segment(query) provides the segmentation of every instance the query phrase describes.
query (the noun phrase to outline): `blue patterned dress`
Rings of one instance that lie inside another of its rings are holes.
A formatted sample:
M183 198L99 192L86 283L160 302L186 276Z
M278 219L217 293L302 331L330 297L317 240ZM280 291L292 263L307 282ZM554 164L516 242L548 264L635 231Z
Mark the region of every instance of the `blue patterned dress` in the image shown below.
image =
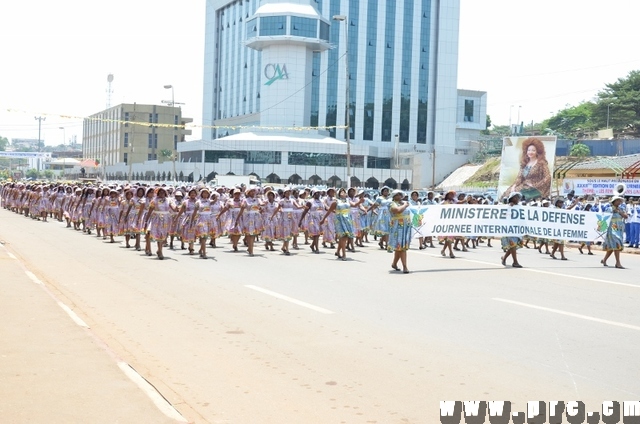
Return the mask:
M624 224L624 220L618 211L618 209L613 209L610 224L607 230L602 246L604 250L609 251L622 251L624 246L623 239Z
M503 251L506 252L510 250L515 248L516 250L522 248L523 244L522 238L518 237L502 237L501 240L501 246Z
M378 205L377 211L378 213L376 221L375 219L374 235L381 237L389 234L390 219L390 215L389 208L392 201L391 199L380 196L374 202Z
M343 237L354 238L354 227L350 211L350 203L346 198L345 200L337 199L336 204L334 219L336 235L338 239Z
M388 251L405 251L409 249L412 237L411 213L408 207L399 213L390 215L390 223L389 232ZM401 205L393 201L389 207L398 208Z

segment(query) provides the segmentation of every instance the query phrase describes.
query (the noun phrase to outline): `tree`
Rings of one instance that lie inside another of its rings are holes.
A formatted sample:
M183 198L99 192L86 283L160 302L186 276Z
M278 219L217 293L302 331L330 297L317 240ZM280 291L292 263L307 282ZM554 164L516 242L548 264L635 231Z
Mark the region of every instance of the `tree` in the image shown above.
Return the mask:
M570 106L560 111L554 116L543 123L543 127L547 128L555 132L563 134L566 136L578 138L583 137L588 133L594 131L597 127L592 120L593 112L596 105L591 102L584 102L577 106Z
M609 126L619 131L624 131L635 134L640 134L640 71L636 70L630 72L626 78L619 78L616 82L609 84L605 84L606 88L598 94L599 100L595 108L593 118L599 128L606 128L608 119Z
M5 151L7 146L9 145L9 140L5 137L0 136L0 151Z
M571 148L570 152L570 156L579 157L586 157L591 155L591 153L590 149L587 145L580 143L575 143Z

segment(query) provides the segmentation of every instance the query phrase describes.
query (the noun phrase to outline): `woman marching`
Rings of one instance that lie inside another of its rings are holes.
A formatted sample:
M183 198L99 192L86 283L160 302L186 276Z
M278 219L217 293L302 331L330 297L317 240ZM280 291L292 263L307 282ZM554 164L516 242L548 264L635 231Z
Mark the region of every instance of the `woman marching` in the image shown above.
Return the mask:
M170 212L171 204L167 196L167 192L164 187L160 187L157 192L156 197L151 200L148 209L145 220L145 228L148 228L148 234L149 240L157 243L157 250L156 254L159 260L164 260L163 247L166 242L169 232L171 220Z
M391 195L392 201L390 208L391 217L390 220L388 250L395 252L391 266L393 270L399 271L398 264L399 260L402 264L403 268L402 272L406 274L410 273L407 267L407 251L410 246L412 233L411 216L409 209L411 203L403 201L404 193L400 190L394 190Z
M242 217L242 230L246 238L249 256L254 257L254 244L256 236L260 235L263 229L262 219L260 209L260 200L256 198L257 189L255 186L251 186L245 191L246 196L242 203L240 211L236 219L238 222Z
M124 198L121 202L120 206L120 210L119 223L120 233L124 235L125 238L126 248L131 248L130 244L131 236L135 236L130 225L131 221L129 216L132 210L136 211L135 210L134 194L131 188L125 190Z
M139 234L145 236L145 254L148 256L152 256L151 249L151 242L150 235L148 229L147 223L149 219L149 209L153 200L155 196L155 192L153 188L149 187L151 188L147 188L145 195L145 201L140 205L140 209L138 211L138 222Z
M183 202L174 220L177 222L177 227L180 228L180 234L181 242L188 244L189 255L194 255L194 245L196 238L196 230L194 216L194 212L196 208L198 194L196 188L192 188L187 192L188 199Z
M320 197L320 192L312 188L311 193L311 198L307 203L300 219L300 224L307 217L307 223L306 228L309 236L312 240L310 247L313 253L319 254L319 238L322 233L322 228L321 221L325 213L324 205Z
M624 221L629 216L620 207L624 199L619 196L614 196L611 201L612 209L612 215L610 224L607 230L603 244L602 243L603 248L606 252L605 256L601 261L602 265L606 267L608 258L613 254L616 261L615 268L624 269L620 261L620 253L624 247L623 241Z
M542 248L544 245L545 249L545 253L543 254L550 255L549 246L548 247L549 241L549 239L545 238L538 238L537 240L538 244L537 251L542 254ZM552 203L547 199L545 199L540 202L541 207L547 208L550 207L550 203Z
M392 201L389 197L390 188L386 186L381 189L380 194L376 199L371 208L375 211L377 210L377 215L375 219L375 226L373 227L374 235L379 238L379 247L384 250L387 248L386 243L387 245L389 234L390 216L389 207Z
M593 243L592 241L581 241L579 246L578 249L580 253L580 254L584 254L583 249L586 245L588 251L588 255L593 255L593 252L591 251L591 247ZM591 212L593 207L593 203L589 203L585 206L584 211L587 212Z
M192 213L191 222L195 222L195 236L200 242L199 256L203 259L207 259L206 249L207 245L207 238L215 234L215 228L211 205L211 194L209 189L203 188L200 192L200 196Z
M336 243L335 224L333 217L328 218L322 227L322 237L323 241L322 244L324 248L327 248L326 242L330 242L330 248L333 249ZM336 192L334 188L328 188L326 192L326 196L323 200L324 208L327 212L335 201L335 196Z
M110 243L115 243L114 236L122 234L121 233L119 225L120 217L120 202L118 190L111 189L108 198L103 200L105 203L104 208L104 216L103 223L104 221L103 233L104 237L109 236L110 238Z
M174 244L173 244L175 237L180 238L180 224L177 216L182 207L184 200L184 195L182 191L176 190L174 194L174 197L171 201L171 222L169 234L170 236L169 249L174 250ZM181 240L181 249L184 250L185 248L184 241Z
M565 244L564 240L556 239L550 241L553 243L550 255L552 259L557 259L555 255L556 251L559 251L561 255L561 260L568 260L564 254L564 248ZM561 198L557 198L555 202L555 209L562 209L565 201Z
M289 243L297 233L298 227L298 223L294 222L296 218L295 215L295 211L298 205L294 198L291 197L291 188L285 188L282 199L277 203L280 203L271 218L272 219L278 216L279 231L283 244L281 251L288 256L290 255L289 248Z
M241 197L242 193L240 188L236 188L232 190L232 198L228 200L225 206L216 217L220 221L226 212L229 212L229 227L227 231L232 244L233 251L238 253L238 243L242 235L241 219L238 219L240 210L242 206L242 199Z
M267 199L262 205L262 214L264 229L262 236L265 243L265 250L275 251L273 241L281 238L278 229L280 227L276 213L275 213L279 206L278 202L276 200L276 195L273 190L269 190L266 194Z
M335 254L341 260L346 261L346 247L349 240L355 238L353 223L350 212L351 205L347 197L347 192L344 188L338 189L338 197L325 214L320 224L322 225L328 216L333 212L335 212L334 218L336 234L338 241L338 245Z
M522 239L519 237L502 237L501 240L502 249L505 253L501 258L501 262L503 266L506 266L506 261L509 256L511 256L513 261L511 265L515 268L522 268L517 259L517 255L516 250L522 247ZM508 198L508 205L511 207L519 205L521 197L521 194L518 192L512 192Z
M453 243L455 240L455 236L441 236L437 238L444 245L441 251L441 255L446 258L446 250L448 249L449 253L449 257L453 259L455 258L455 256L452 249ZM455 200L456 192L454 191L450 191L446 193L442 204L454 204Z

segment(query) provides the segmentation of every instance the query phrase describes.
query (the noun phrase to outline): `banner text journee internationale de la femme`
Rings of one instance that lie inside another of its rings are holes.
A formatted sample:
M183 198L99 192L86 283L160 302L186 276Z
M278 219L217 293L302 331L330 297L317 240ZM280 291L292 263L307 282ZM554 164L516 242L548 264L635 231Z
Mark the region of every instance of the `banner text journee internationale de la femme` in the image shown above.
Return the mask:
M569 241L593 241L601 237L606 233L611 217L611 213L598 213L551 208L529 207L501 205L444 205L412 206L410 210L414 229L414 237L439 236L453 236L470 237L474 236L493 237L520 237L527 236Z

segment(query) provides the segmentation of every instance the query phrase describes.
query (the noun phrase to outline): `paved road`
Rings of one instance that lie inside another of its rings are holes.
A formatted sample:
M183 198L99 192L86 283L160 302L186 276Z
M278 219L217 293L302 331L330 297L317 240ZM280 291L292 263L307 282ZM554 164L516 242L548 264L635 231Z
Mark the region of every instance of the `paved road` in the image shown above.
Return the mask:
M36 276L54 296L87 324L86 337L99 340L117 361L130 365L156 388L177 411L190 422L235 423L437 423L439 400L512 400L515 410L523 410L527 400L580 400L596 411L603 400L634 400L640 398L640 370L635 366L640 348L640 316L638 312L640 255L623 255L624 271L600 266L601 251L590 257L569 249L569 261L555 261L532 250L521 250L522 269L504 268L499 264L500 250L483 246L453 260L440 257L436 249L409 252L410 275L390 271L391 255L378 249L374 243L352 255L348 262L336 261L330 249L313 256L307 248L288 256L262 251L252 259L242 253L232 253L225 241L204 260L186 255L184 251L167 252L164 262L65 228L62 224L37 222L2 210L0 214L0 239L14 260ZM0 381L0 394L5 390L10 381ZM28 284L23 277L11 276L19 284ZM14 299L28 307L28 299ZM65 388L67 380L55 382ZM45 401L40 397L30 405ZM67 365L77 366L72 358Z

